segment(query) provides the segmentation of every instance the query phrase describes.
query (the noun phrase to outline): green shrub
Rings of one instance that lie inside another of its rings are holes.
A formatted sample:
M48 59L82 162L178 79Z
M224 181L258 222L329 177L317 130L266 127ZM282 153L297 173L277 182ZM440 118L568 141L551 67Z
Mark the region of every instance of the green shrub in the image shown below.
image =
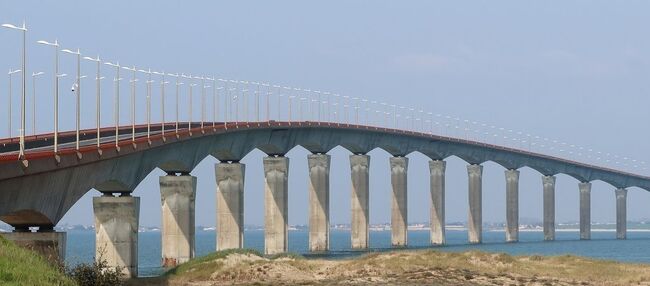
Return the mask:
M101 254L100 255L99 259L92 263L83 263L71 268L66 268L66 274L80 286L118 286L124 285L124 277L122 273L123 269L122 267L110 267Z

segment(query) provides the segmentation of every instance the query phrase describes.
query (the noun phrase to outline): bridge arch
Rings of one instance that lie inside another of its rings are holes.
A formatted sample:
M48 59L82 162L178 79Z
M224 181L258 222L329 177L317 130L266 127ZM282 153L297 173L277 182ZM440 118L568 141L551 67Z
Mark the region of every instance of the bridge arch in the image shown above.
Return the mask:
M26 208L42 213L54 225L76 201L90 189L95 188L101 191L132 190L156 167L168 172L190 172L204 158L211 155L221 161L238 161L256 148L269 155L284 154L296 146L301 146L311 152L327 152L338 145L356 154L364 154L378 147L390 154L403 156L417 151L432 159L442 159L454 155L469 163L495 162L507 169L516 169L527 166L544 174L565 174L584 182L600 179L619 188L637 186L646 190L650 188L650 183L647 178L594 167L536 154L469 141L423 134L365 127L341 127L335 124L327 124L320 126L310 123L288 125L281 123L264 123L258 126L231 128L203 133L199 130L194 131L192 136L183 133L177 138L170 136L164 141L155 138L150 145L143 141L138 141L134 149L130 144L122 146L119 153L108 146L100 157L94 153L96 149L91 149L83 154L83 159L79 160L71 153L63 154L60 165L53 165L52 156L30 160L30 166L26 169L10 163L0 164L0 217ZM36 198L49 197L47 203ZM43 219L35 219L33 223L40 223Z

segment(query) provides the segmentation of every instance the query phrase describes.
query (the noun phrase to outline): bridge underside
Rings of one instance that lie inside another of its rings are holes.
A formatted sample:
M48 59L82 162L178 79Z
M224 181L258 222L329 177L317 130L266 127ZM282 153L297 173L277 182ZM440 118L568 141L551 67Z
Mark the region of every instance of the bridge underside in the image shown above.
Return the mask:
M255 126L223 129L193 132L180 136L168 135L166 139L122 146L119 151L114 147L104 148L102 152L67 153L56 160L53 155L30 160L27 167L19 162L0 162L0 220L17 227L28 226L40 226L45 227L55 225L82 196L93 188L104 193L129 193L156 167L170 173L188 173L204 158L211 155L222 161L238 161L255 148L271 155L283 155L296 146L301 146L314 153L325 153L340 145L355 154L364 154L376 148L380 148L393 155L405 155L417 151L433 159L442 159L454 155L472 164L478 164L492 160L507 169L516 169L527 166L545 175L567 174L582 182L601 180L611 184L617 188L638 187L650 191L650 183L646 178L530 153L474 142L415 133L377 129L370 127L343 127L336 124L294 123L290 126L281 124L255 123Z

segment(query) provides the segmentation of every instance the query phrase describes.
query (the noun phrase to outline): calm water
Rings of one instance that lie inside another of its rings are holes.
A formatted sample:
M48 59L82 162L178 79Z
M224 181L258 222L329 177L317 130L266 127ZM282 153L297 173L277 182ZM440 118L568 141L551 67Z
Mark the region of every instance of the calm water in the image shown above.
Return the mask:
M447 241L448 245L434 248L444 251L462 251L472 249L494 252L503 252L516 255L538 254L543 255L573 254L583 256L621 261L650 263L650 232L628 232L628 240L615 240L615 232L592 232L592 241L578 241L578 231L556 232L556 242L544 242L542 232L520 232L520 243L505 243L505 235L503 231L483 232L484 243L479 245L467 245L467 231L447 231ZM161 241L159 232L147 232L139 234L139 276L151 276L160 274L163 270L160 265L161 255ZM66 262L73 264L92 261L94 254L94 231L69 231L67 237L67 247ZM324 256L335 258L342 258L356 255L364 252L350 251L350 231L332 230L330 246L331 251ZM215 231L196 231L196 253L198 257L215 251ZM308 255L308 231L289 231L289 251ZM371 251L381 251L390 250L390 231L385 231L370 232L370 241ZM429 248L429 231L410 231L408 238L409 248ZM245 231L245 247L259 250L263 252L263 230Z

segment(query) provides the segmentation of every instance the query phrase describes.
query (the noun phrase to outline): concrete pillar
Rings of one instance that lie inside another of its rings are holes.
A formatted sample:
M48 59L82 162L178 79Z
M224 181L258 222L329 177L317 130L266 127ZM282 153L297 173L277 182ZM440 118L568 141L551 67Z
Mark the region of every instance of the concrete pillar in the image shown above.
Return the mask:
M390 157L392 194L391 217L391 242L392 246L407 246L408 221L407 216L408 212L407 199L407 180L408 158L404 157Z
M217 189L216 203L217 219L217 226L216 249L219 250L243 248L244 228L244 198L245 164L237 163L217 163L215 166L215 174Z
M518 198L519 188L519 177L520 171L512 169L505 171L506 181L506 242L518 242L519 226L519 208L518 204L519 202Z
M369 245L369 165L370 157L367 155L350 155L350 161L352 185L351 196L351 247L354 249L367 249Z
M542 176L543 190L543 226L544 240L549 241L555 240L555 187L556 177L551 175L551 176Z
M591 238L591 228L590 201L591 183L587 182L583 182L579 184L580 200L580 240L587 240Z
M326 154L312 154L308 156L309 176L310 181L309 188L309 246L310 251L325 251L329 250L329 244L330 224L329 215L330 211L329 200L330 195L329 190L329 177L331 156Z
M178 176L172 174L159 177L162 208L162 267L172 267L190 260L195 256L195 198L197 177L186 175Z
M430 175L431 208L430 213L430 240L432 245L441 245L445 244L445 178L446 162L442 160L434 160L429 161Z
M1 236L19 246L33 251L41 255L54 265L58 265L65 261L66 241L66 232L54 232L51 228L44 231L39 229L39 232L32 232L27 229L21 230L17 229L16 231L7 233L0 233Z
M472 164L467 166L469 182L468 198L469 200L468 225L468 233L469 243L482 243L482 176L483 166L479 164Z
M138 273L138 237L140 198L138 197L124 196L117 197L109 196L93 197L93 207L95 218L96 244L96 259L104 259L112 267L118 266L123 267L123 274L132 277L137 277Z
M273 254L286 252L288 248L288 178L289 158L285 157L265 157L263 161L265 176L265 254Z
M615 189L616 203L616 235L617 239L626 239L626 233L627 229L626 222L627 224L626 217L626 207L627 189L622 188L622 189Z

